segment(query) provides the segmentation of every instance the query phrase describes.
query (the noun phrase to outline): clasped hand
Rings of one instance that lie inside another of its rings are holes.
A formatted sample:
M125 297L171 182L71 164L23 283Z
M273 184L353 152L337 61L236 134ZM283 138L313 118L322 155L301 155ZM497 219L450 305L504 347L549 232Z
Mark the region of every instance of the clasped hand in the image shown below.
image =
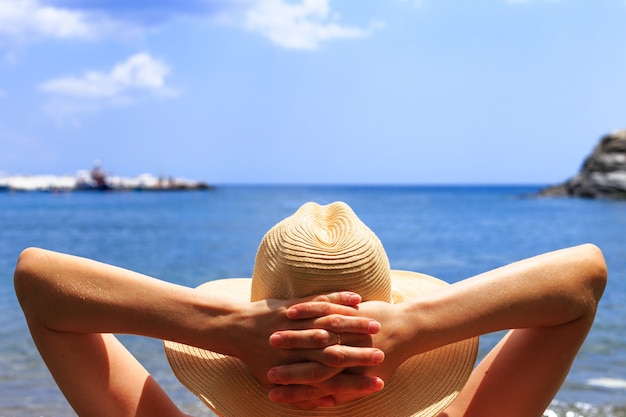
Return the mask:
M267 300L250 304L252 310L247 317L263 318L245 326L259 344L246 344L237 354L251 369L255 377L269 389L269 398L274 401L289 403L301 409L308 409L331 406L355 400L378 391L384 387L384 382L409 355L400 348L402 339L400 326L393 325L401 321L392 319L393 314L397 314L390 304L381 302L360 303L360 295L348 292L341 292L298 300ZM386 322L385 331L381 332L380 322ZM271 346L268 350L268 337Z
M238 339L233 345L237 350L228 353L238 357L248 365L256 379L268 388L270 400L289 403L301 409L308 409L331 406L373 393L383 388L383 380L375 375L362 372L347 374L346 369L365 369L382 363L385 357L380 349L372 347L372 336L380 331L380 323L360 314L357 306L361 300L359 295L349 292L338 292L330 294L295 300L281 300L273 299L250 303L240 313L230 337Z

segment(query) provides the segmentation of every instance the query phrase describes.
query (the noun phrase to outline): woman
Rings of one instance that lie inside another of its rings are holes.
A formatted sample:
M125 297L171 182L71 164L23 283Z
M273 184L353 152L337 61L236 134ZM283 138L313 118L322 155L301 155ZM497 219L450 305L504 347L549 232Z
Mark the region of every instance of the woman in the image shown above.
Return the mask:
M409 358L495 331L511 329L471 373L465 384L433 414L441 417L502 415L526 417L541 416L563 381L590 328L606 282L607 270L600 250L592 245L582 245L530 258L400 302L364 301L355 292L324 292L328 295L283 300L275 299L241 303L230 300L223 294L189 289L90 260L38 249L28 249L21 254L15 271L15 287L35 343L61 390L79 415L128 416L178 416L183 415L143 367L110 333L129 333L164 339L236 357L246 363L255 379L269 390L269 399L307 410L347 403L373 395L385 396L384 385ZM346 205L329 205L341 214L359 227L364 227ZM336 225L324 215L313 223L334 232Z

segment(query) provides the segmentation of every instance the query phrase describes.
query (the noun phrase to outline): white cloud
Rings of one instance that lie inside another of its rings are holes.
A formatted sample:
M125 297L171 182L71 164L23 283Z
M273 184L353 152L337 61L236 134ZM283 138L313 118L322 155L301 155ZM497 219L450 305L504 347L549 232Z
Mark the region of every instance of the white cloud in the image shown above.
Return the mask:
M68 39L95 40L110 37L120 38L136 36L145 32L144 28L114 17L110 17L108 14L81 9L70 9L44 4L44 0L0 0L0 50L8 51L9 54L21 44L26 44L45 39L68 40Z
M72 124L78 124L75 115L96 112L105 107L111 107L132 105L145 96L172 97L178 95L177 91L166 83L166 78L170 72L169 67L161 61L152 57L146 53L139 53L116 65L108 71L89 71L81 76L70 76L50 80L40 85L40 90L53 96L44 109L47 114L58 121L66 121L72 118Z
M87 38L94 35L94 28L84 13L42 5L36 0L0 0L0 33L17 37L32 36L40 36L58 38Z
M228 23L262 35L281 47L296 49L316 49L324 42L336 39L360 38L369 35L374 27L364 28L342 25L338 13L331 11L328 0L247 0L190 0L180 3L158 2L99 1L75 0L70 2L47 0L0 0L0 47L9 48L16 41L31 41L41 39L97 39L149 33L150 29L181 18L205 18L214 23Z
M245 26L248 30L259 33L282 47L296 49L317 49L321 42L337 39L359 38L369 35L369 30L354 27L344 26L339 23L339 16L331 13L328 0L305 0L298 4L288 3L283 0L258 0L245 12Z
M145 53L139 53L116 65L108 72L90 71L79 77L72 76L50 80L41 85L40 89L47 93L80 98L109 98L120 97L135 92L142 91L160 95L175 95L176 91L166 86L165 77L171 72L167 65Z

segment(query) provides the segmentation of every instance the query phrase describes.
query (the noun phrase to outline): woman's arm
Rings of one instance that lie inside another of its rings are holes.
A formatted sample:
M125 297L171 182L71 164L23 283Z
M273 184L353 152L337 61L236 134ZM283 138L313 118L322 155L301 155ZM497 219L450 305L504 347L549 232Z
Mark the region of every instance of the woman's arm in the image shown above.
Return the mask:
M385 352L385 361L377 367L360 370L386 379L407 357L457 341L501 330L514 329L482 362L473 373L462 393L446 412L448 416L499 415L504 410L526 417L541 414L562 383L591 325L607 279L606 265L599 249L592 245L583 245L545 254L490 271L454 284L432 294L396 305L377 302L362 303L359 307L360 314L374 318L382 324L381 331L372 337L372 344ZM293 368L277 367L271 372L275 383L288 384L307 377L306 372L295 373ZM271 394L277 399L305 398L306 393L300 386L277 387ZM304 347L300 340L291 339L298 334L289 330L273 335L273 340L279 339L282 347L289 348ZM290 312L292 317L307 317L315 311L317 304L310 304L292 306Z
M177 415L178 410L147 372L110 333L126 333L171 340L239 357L252 366L253 372L260 381L267 382L266 372L273 365L314 360L319 361L318 373L323 368L328 380L340 372L343 366L372 364L380 360L380 353L375 349L350 350L348 346L339 352L336 347L295 352L287 352L272 348L268 342L269 335L275 330L288 328L294 324L286 315L287 308L295 301L278 301L236 304L220 295L211 295L99 262L31 247L20 255L15 272L15 288L36 345L60 388L79 415ZM378 329L377 323L354 315L356 310L350 306L360 300L354 293L336 293L322 298L332 302L326 311L330 316L303 321L302 326L308 325L323 329L317 333L344 332L369 333Z
M472 322L483 321L487 323L476 325L475 330L482 334L493 330L512 329L482 361L474 371L460 395L444 413L445 417L499 415L504 409L510 417L541 416L561 386L593 323L598 305L604 291L607 279L607 268L601 251L594 245L583 245L543 255L497 270L485 277L485 285L475 285L487 292L490 283L496 288L490 291L495 301L483 299L486 304L484 319L480 314L471 316ZM505 293L498 293L501 281L506 287ZM496 318L500 313L505 318Z

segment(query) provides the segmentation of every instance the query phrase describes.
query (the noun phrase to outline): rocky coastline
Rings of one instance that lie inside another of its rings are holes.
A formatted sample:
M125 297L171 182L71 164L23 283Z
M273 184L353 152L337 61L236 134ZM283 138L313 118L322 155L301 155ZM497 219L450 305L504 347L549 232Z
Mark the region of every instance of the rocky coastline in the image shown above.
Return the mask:
M538 195L544 197L575 197L595 199L617 199L622 200L626 199L626 129L613 132L602 137L591 154L585 159L579 172L571 178L560 184L553 185L539 191Z

